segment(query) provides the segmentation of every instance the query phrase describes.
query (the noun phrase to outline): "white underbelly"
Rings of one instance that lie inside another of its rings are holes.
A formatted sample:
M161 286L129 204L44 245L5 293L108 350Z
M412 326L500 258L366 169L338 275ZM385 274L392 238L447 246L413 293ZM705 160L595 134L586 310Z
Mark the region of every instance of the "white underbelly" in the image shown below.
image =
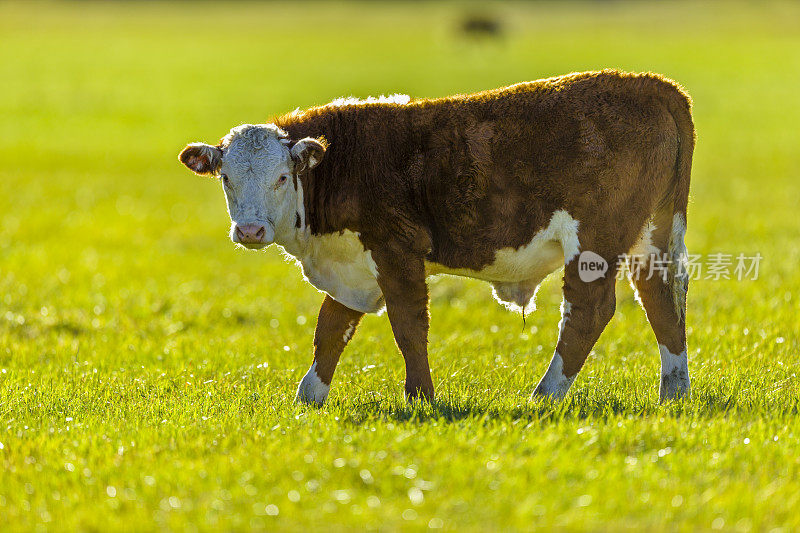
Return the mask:
M560 243L549 241L533 247L525 246L518 249L507 248L499 250L496 254L495 261L479 270L464 268L450 268L437 263L426 262L426 275L446 274L472 278L493 282L515 283L536 279L540 280L564 264L564 256Z
M494 283L499 299L505 302L521 303L522 308L533 295L538 284L548 275L578 254L577 227L578 223L564 211L557 211L546 228L537 233L528 244L517 248L504 248L497 251L493 262L478 270L463 268L450 268L437 263L425 262L426 276L446 274L478 279ZM377 282L377 268L370 251L365 250L356 233L345 230L343 233L312 237L303 257L300 261L305 277L313 286L349 308L366 313L380 312L385 306L383 295Z
M547 227L535 234L529 243L518 248L507 247L497 251L493 262L478 270L463 268L452 269L436 263L426 263L426 271L427 275L448 274L474 278L497 283L539 283L547 275L577 256L579 248L577 236L578 223L565 210L555 211Z

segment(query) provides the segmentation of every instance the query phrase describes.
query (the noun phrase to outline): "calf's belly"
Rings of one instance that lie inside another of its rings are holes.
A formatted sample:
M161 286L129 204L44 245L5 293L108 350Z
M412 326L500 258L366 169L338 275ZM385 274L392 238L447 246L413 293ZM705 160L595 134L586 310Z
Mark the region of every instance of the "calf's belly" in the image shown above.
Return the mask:
M426 265L428 275L443 273L480 279L491 282L508 283L528 283L540 281L549 274L579 254L578 223L566 210L558 210L553 213L547 226L536 232L528 243L519 247L505 247L496 251L494 261L490 264L475 269L467 268L449 268L445 265L434 263Z
M563 265L564 259L563 251L559 243L551 241L540 243L535 243L515 249L511 248L504 248L496 252L495 261L479 270L464 268L450 268L442 264L431 262L426 262L426 274L430 276L440 274L446 274L483 280L490 282L516 283L534 280L541 280L556 269Z
M537 232L529 243L517 248L508 247L497 250L493 263L476 269L464 268L452 268L436 262L425 262L426 275L447 274L484 280L494 284L498 298L503 301L518 304L523 307L533 294L541 281L549 274L578 254L577 228L578 224L566 211L556 211L547 227ZM324 236L314 240L307 255L301 260L305 277L315 287L349 308L366 313L380 312L384 306L384 299L377 281L377 269L370 252L364 249L356 233L346 231L341 234Z

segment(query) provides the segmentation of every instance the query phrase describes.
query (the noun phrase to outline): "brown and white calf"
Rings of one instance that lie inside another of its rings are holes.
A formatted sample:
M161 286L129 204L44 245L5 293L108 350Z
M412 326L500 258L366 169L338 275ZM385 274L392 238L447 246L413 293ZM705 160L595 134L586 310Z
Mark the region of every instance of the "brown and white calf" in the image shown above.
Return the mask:
M685 321L687 278L684 272L686 215L695 134L688 95L675 83L656 74L631 74L608 70L567 75L469 95L413 100L401 95L362 101L346 99L275 118L270 124L236 126L216 146L192 143L180 153L180 160L195 173L220 177L232 222L230 238L252 250L276 243L298 260L309 283L326 294L319 314L314 341L314 361L298 388L299 401L320 404L326 399L337 362L364 313L387 312L394 336L406 362L406 397L434 397L427 350L429 319L426 277L445 273L491 281L497 299L521 309L532 308L538 284L550 273L564 266L562 317L555 355L533 394L561 398L566 394L598 337L615 312L615 282L619 258L632 251L645 257L630 265L632 281L658 341L661 358L661 400L679 397L689 393ZM609 264L605 275L584 282L579 266L582 251ZM665 276L644 275L655 258L670 263Z

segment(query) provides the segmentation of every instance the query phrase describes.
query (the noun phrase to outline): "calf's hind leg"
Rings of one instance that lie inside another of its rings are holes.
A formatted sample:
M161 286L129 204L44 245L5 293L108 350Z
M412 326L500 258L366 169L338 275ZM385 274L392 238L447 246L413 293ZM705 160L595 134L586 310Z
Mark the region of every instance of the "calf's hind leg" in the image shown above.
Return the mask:
M633 256L634 260L630 262L631 280L657 339L661 360L660 400L665 401L690 395L690 383L685 325L685 307L688 277L686 275L683 255L687 253L683 241L684 224L682 215L676 215L674 220L670 221L668 216L663 214L654 221L656 225L652 232L653 247L642 257ZM665 251L668 251L666 277L658 270L650 266L652 261L661 260ZM677 271L680 266L683 270Z
M583 282L578 275L578 260L574 260L565 266L562 309L559 337L554 355L548 368L534 392L532 397L543 396L561 399L565 396L595 343L615 312L615 261L609 261L611 268L604 277L590 282Z
M352 336L363 315L362 312L352 310L326 295L320 310L314 337L314 361L299 385L296 400L303 403L321 405L325 400L329 391L332 378L342 352Z

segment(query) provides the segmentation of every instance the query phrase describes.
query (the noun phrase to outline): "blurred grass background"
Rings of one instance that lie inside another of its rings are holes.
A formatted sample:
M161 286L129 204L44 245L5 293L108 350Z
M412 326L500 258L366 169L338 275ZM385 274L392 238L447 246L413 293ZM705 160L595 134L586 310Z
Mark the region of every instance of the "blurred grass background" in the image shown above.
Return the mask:
M793 2L517 2L511 3L0 2L0 518L10 529L295 528L312 526L469 529L556 526L568 529L796 529L798 524L798 334L800 155L800 4ZM275 249L259 254L236 250L227 239L228 220L218 183L192 175L177 163L177 154L188 141L214 142L233 126L349 95L360 97L400 92L423 98L472 91L574 71L607 67L660 72L681 82L693 96L698 133L687 239L690 253L760 253L764 256L758 281L698 281L690 287L688 316L695 398L683 406L657 407L658 356L652 334L626 283L618 285L619 310L575 384L572 399L562 406L528 404L528 396L549 361L558 323L559 275L545 282L527 326L495 304L485 283L447 278L432 279L431 358L440 405L415 409L402 404L402 364L385 317L368 317L343 357L327 407L317 412L292 405L294 388L310 362L313 325L321 297ZM466 17L484 16L500 25L500 36L469 36L461 30Z

